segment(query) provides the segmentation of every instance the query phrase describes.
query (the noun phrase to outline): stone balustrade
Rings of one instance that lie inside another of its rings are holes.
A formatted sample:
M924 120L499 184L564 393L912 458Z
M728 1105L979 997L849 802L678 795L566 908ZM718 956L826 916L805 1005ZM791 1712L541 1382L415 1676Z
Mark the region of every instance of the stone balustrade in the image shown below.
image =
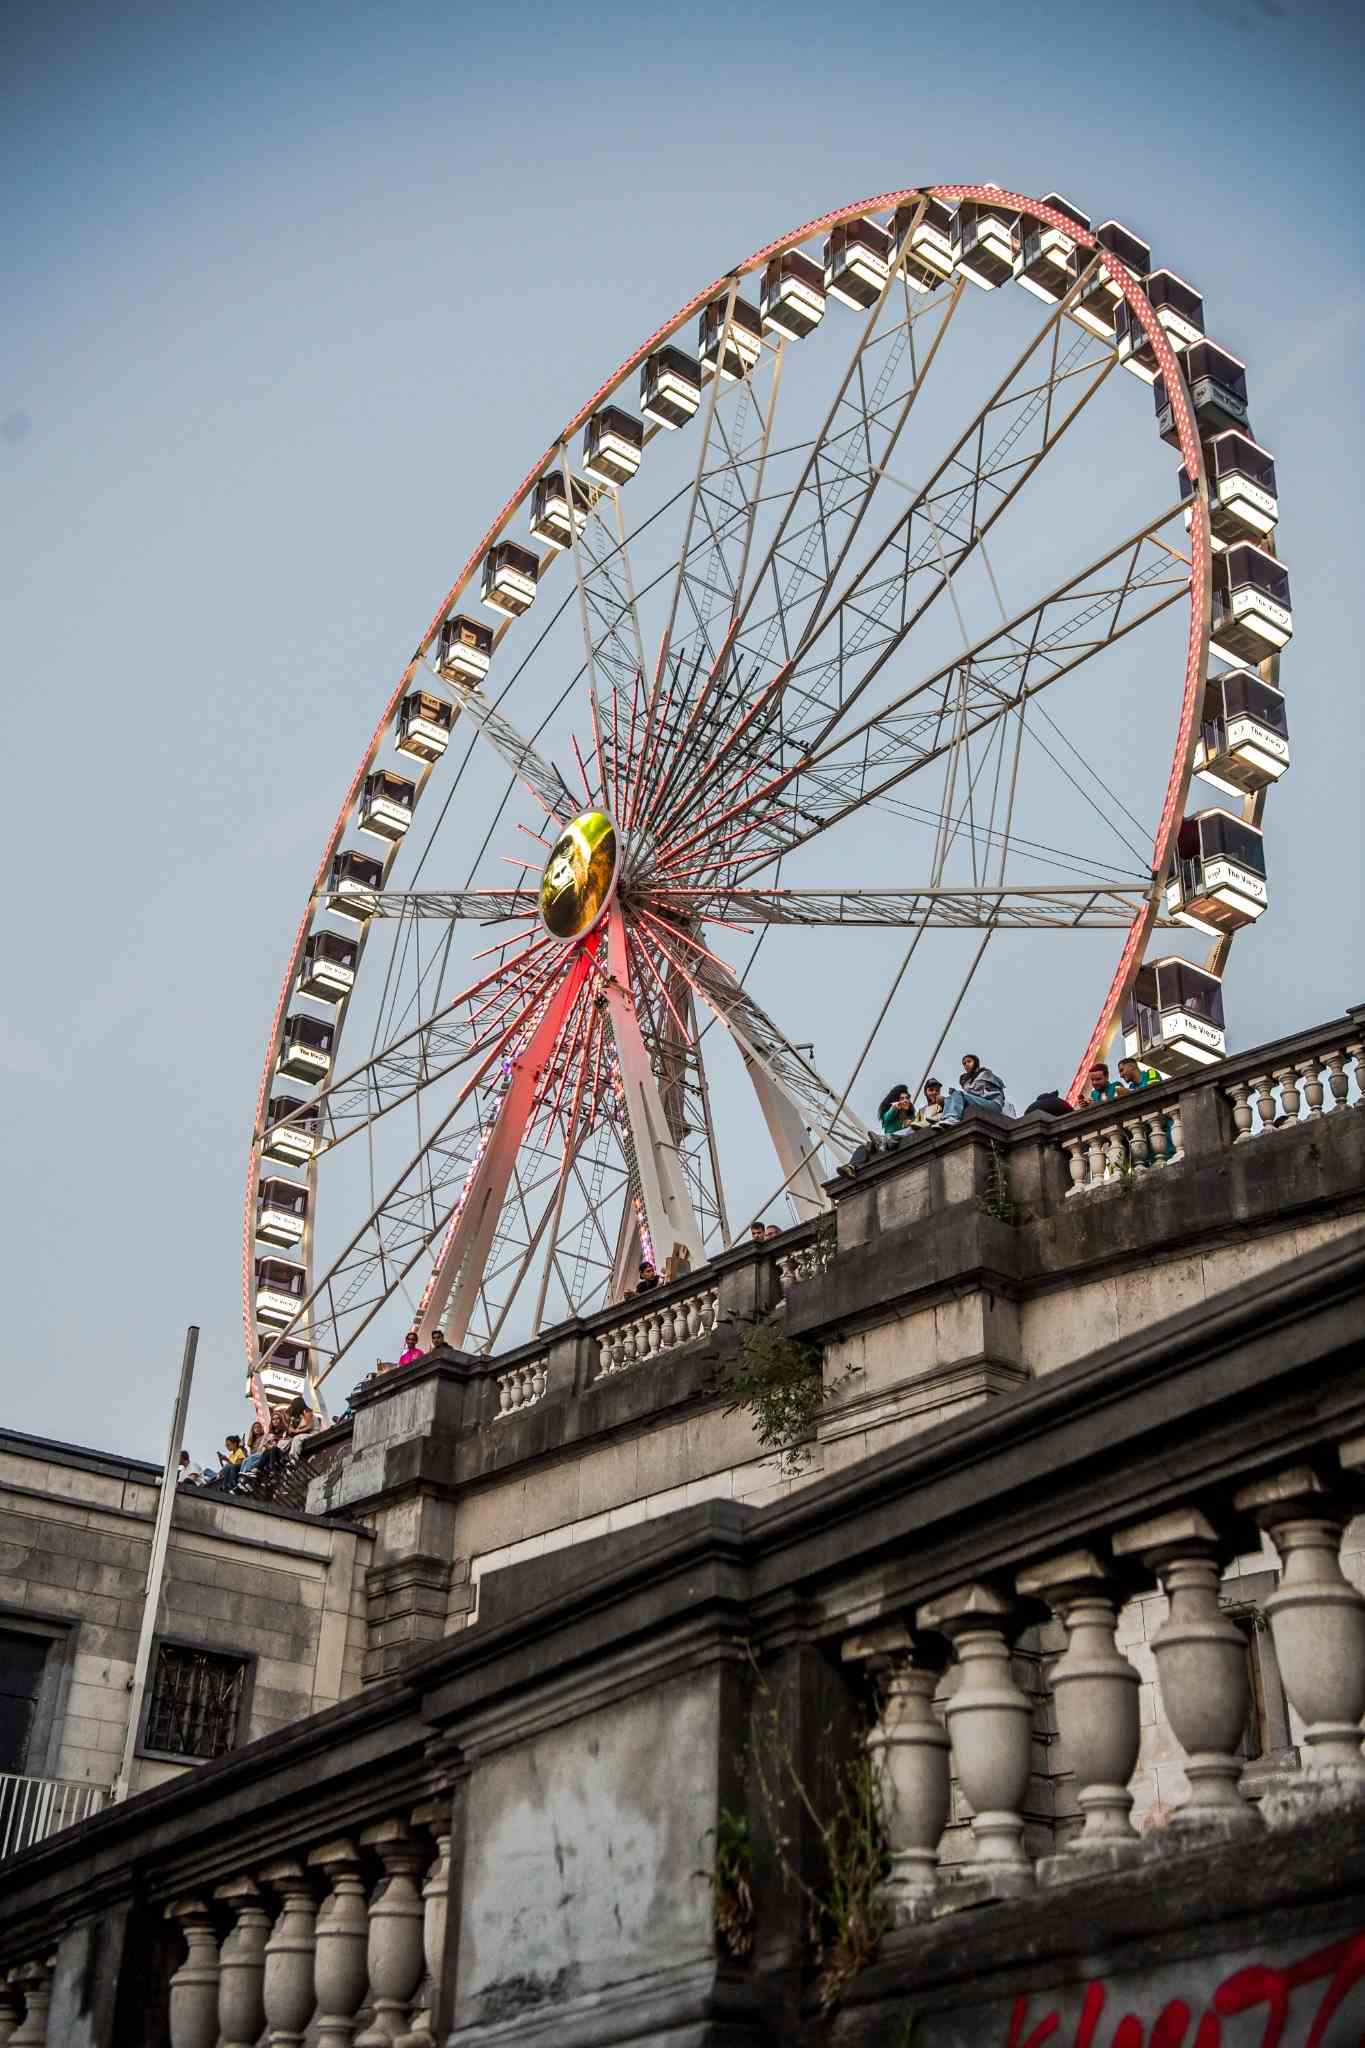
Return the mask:
M717 1327L720 1313L720 1294L718 1285L706 1281L694 1291L684 1296L674 1295L658 1304L641 1309L633 1304L633 1313L597 1331L599 1377L617 1373L686 1344L709 1338Z
M543 1358L537 1358L527 1363L518 1365L497 1375L498 1417L504 1417L534 1404L543 1399L549 1383L548 1361Z
M1365 1107L1365 1043L1345 1033L1336 1033L1319 1044L1258 1066L1258 1070L1225 1082L1223 1088L1232 1107L1237 1144L1347 1109Z
M829 1233L819 1233L780 1248L773 1258L779 1293L784 1296L793 1284L812 1278L826 1270L834 1253Z

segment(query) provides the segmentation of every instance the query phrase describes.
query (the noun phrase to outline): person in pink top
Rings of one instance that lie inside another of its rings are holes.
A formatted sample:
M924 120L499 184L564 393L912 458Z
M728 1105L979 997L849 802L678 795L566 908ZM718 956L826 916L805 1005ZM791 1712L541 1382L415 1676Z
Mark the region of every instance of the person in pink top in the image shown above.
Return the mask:
M416 1328L407 1333L405 1348L398 1358L398 1366L403 1367L419 1361L425 1355L420 1347Z

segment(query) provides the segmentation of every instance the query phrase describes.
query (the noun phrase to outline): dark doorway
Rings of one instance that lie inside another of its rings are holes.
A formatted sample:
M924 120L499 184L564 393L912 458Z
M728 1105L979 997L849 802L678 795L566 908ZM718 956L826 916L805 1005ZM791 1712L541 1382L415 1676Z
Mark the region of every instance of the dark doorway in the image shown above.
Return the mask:
M52 1638L0 1629L0 1772L22 1775L27 1769L30 1737L40 1686Z

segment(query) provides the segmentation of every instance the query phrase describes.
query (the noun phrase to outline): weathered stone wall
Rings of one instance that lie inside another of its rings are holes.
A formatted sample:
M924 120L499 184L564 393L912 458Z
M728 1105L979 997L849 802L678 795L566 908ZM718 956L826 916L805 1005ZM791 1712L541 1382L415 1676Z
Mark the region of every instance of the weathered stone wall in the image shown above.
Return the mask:
M54 1625L48 1664L60 1673L57 1711L36 1733L41 1753L30 1754L29 1775L108 1785L116 1774L124 1742L158 1490L156 1468L5 1433L0 1436L0 1616ZM182 1489L176 1500L158 1631L167 1640L253 1658L245 1741L277 1732L358 1689L364 1648L363 1571L373 1540L361 1529ZM150 1755L138 1758L134 1789L156 1785L185 1767Z

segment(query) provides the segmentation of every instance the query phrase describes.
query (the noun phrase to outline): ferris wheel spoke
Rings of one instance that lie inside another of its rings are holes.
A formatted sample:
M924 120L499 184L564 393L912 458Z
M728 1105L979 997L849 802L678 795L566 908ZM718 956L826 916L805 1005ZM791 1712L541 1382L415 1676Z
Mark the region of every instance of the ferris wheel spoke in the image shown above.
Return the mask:
M1063 353L1061 320L1092 279L1093 265L1057 307L960 436L952 450L846 584L805 629L794 653L762 688L726 740L713 750L687 800L690 804L732 772L731 757L754 725L770 724L777 700L790 693L794 706L783 727L788 750L811 750L825 742L1045 460L1110 374L1116 357L1086 334ZM677 805L663 825L676 821Z
M750 842L738 864L746 876L828 829L948 754L964 733L979 734L1158 616L1188 592L1188 564L1161 539L1162 531L1182 515L1173 505L1076 575L898 695L887 705L752 789L721 793L721 806L691 833L673 843L657 874L661 886L720 833L739 830L752 818ZM959 716L948 731L948 705L953 693L960 693Z
M462 712L533 794L549 819L560 822L574 815L579 808L578 800L558 769L544 760L530 741L526 740L477 686L445 675L440 678L454 694Z
M1076 928L1127 929L1148 895L1150 880L1145 875L1127 884L1106 880L1031 886L924 887L893 890L732 889L716 891L674 891L662 900L675 906L678 915L707 920L715 911L761 925L838 926L900 928L926 921L931 928L1069 929Z
M375 891L371 915L381 919L415 919L438 918L452 922L469 921L486 926L535 916L539 907L539 892L525 887L488 890L444 891Z

